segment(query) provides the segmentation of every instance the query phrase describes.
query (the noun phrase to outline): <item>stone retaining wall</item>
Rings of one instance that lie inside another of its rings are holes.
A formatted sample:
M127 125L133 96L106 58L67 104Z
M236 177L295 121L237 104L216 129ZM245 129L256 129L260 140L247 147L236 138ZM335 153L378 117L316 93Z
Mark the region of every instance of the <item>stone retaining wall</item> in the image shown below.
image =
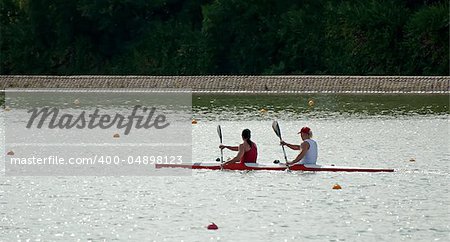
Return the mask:
M450 76L0 76L0 86L3 90L7 88L189 88L196 92L207 92L234 93L244 92L267 93L308 93L313 92L336 93L450 93L449 83Z

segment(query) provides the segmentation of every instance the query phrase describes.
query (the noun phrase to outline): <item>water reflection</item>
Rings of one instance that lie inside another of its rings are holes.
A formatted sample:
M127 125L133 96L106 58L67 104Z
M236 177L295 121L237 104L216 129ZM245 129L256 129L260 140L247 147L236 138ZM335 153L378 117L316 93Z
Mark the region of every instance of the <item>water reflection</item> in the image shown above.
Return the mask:
M196 118L201 118L207 120L263 120L277 118L290 119L307 118L345 118L350 117L354 118L370 116L382 116L427 115L431 114L436 115L444 115L449 114L449 95L375 95L317 94L315 95L249 95L245 96L241 95L193 95L193 113Z

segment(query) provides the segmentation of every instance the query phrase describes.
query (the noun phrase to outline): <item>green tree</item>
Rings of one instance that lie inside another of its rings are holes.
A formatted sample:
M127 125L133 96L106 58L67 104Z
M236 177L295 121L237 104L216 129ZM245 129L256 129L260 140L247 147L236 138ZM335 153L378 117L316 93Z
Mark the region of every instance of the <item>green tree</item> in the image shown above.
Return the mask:
M0 74L55 74L62 75L81 74L192 75L215 74L335 74L358 75L449 75L449 1L437 0L373 0L365 1L353 0L325 1L303 0L180 0L50 0L46 1L28 0L0 0Z
M277 34L280 20L280 15L287 10L293 5L293 1L279 0L258 0L242 1L238 0L222 1L218 0L209 5L203 7L204 22L203 23L203 32L206 39L206 48L209 54L206 58L210 59L211 64L210 72L214 73L223 74L231 73L236 74L254 74L263 73L266 69L274 64L278 64L278 51L280 47Z
M407 48L407 54L408 58L406 61L408 73L414 73L417 75L449 75L449 6L447 1L442 3L433 4L429 6L424 6L414 13L406 25L406 37L405 44Z
M404 74L401 63L404 59L402 46L403 38L403 27L409 14L402 1L374 1L353 1L345 2L335 5L329 5L329 13L334 16L328 19L326 40L327 42L327 52L325 56L327 63L326 69L331 73L338 74L363 75L395 75Z
M325 21L326 17L325 6L322 1L308 0L291 7L286 12L281 15L280 26L276 31L278 40L279 40L276 65L271 68L271 73L278 74L319 74L323 72L324 68L324 51L326 43L324 38L325 32Z

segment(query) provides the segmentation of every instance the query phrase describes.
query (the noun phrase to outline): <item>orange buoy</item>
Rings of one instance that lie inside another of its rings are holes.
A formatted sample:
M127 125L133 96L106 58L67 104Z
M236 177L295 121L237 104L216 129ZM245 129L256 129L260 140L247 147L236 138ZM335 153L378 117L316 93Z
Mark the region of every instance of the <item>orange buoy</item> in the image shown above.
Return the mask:
M209 230L217 230L218 228L218 226L214 223L212 223L208 225L207 228Z
M119 138L121 136L117 133L113 135L113 138Z
M339 184L335 184L332 189L337 190L342 189L342 188Z
M11 151L7 152L7 155L11 155L10 156L14 155L14 153L11 149Z
M199 122L195 119L193 119L192 122L192 124L197 124Z

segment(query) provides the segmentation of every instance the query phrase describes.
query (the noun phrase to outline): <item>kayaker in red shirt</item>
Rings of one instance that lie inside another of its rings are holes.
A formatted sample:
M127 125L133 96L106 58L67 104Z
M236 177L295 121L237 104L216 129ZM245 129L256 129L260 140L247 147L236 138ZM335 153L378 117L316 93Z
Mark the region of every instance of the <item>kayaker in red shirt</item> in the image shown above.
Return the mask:
M251 141L251 131L248 129L244 129L242 132L242 138L244 142L238 146L232 146L220 145L219 148L222 149L226 149L224 148L234 151L238 151L238 154L233 158L223 163L222 166L233 163L256 163L257 159L257 147L255 143Z

